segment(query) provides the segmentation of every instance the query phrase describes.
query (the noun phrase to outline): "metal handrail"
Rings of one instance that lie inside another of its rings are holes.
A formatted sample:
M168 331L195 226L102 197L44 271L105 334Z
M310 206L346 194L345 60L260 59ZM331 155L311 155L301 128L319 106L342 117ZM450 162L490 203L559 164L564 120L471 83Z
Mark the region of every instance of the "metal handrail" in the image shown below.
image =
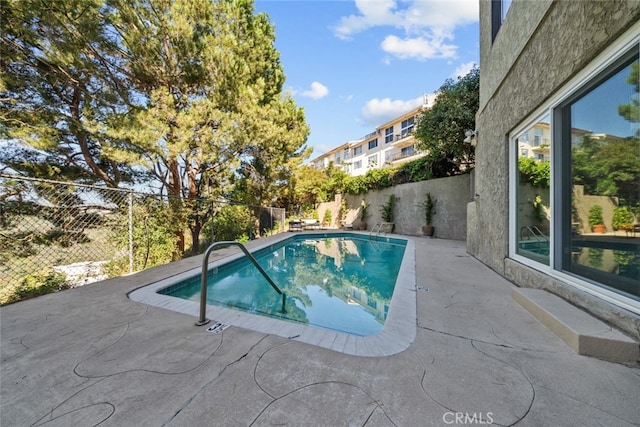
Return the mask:
M530 235L535 238L536 241L541 242L547 242L549 241L547 237L537 226L533 225L534 226L525 226L521 227L520 234L520 238L523 239L523 231L528 231L529 235Z
M230 246L238 246L244 252L245 256L249 259L277 293L282 295L282 312L285 313L285 304L286 296L267 274L250 252L246 248L242 243L234 241L220 241L212 244L206 251L203 256L201 282L201 291L199 320L195 323L198 327L207 324L210 320L206 318L206 293L208 273L208 259L210 255L216 248Z
M382 224L380 223L376 223L372 228L369 234L370 239L371 237L371 236L374 232L376 228L377 226L378 228L378 229L376 233L376 237L378 236L382 227Z
M382 233L382 226L389 223L385 222L377 222L372 228L371 226L371 230L369 233L369 240L371 240L371 236L373 233L375 230L376 232L375 236L377 241L379 234ZM378 230L376 231L376 227L378 227Z

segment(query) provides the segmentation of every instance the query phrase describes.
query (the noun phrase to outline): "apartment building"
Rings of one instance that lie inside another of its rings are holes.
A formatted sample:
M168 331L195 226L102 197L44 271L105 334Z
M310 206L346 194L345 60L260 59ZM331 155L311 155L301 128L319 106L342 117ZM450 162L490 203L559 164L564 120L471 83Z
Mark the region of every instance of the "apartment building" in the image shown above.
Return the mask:
M467 207L467 251L519 286L545 289L596 315L639 339L640 327L640 219L636 213L633 224L621 230L613 225L612 214L617 208L634 209L640 201L640 178L634 168L640 153L640 117L637 110L640 44L640 3L636 0L602 1L564 1L480 0L480 104L476 119L477 130L474 198ZM547 189L523 185L518 157L529 157L550 164L550 185ZM597 204L603 209L606 232L598 233L590 226L589 209ZM543 231L535 236L525 231L535 226Z
M424 96L424 104L379 126L372 132L356 140L349 141L312 160L311 164L318 169L324 169L332 163L350 175L355 176L364 175L369 170L376 168L390 167L397 166L405 162L416 159L424 155L416 147L416 139L414 135L414 129L419 115L424 109L429 107L433 97Z

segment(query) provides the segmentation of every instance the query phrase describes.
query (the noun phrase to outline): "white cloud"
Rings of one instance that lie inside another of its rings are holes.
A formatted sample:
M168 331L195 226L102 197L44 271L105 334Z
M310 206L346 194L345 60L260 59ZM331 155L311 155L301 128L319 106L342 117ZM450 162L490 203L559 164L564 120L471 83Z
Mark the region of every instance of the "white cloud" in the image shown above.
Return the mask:
M368 101L362 110L362 115L366 123L373 126L378 126L419 106L423 105L423 96L406 101L400 100L392 100L389 98L379 99L375 98Z
M422 61L433 58L450 58L455 56L457 46L444 43L443 39L430 38L430 39L422 37L401 39L394 35L388 35L381 44L382 50L401 59L416 59Z
M359 13L343 17L334 28L334 33L338 38L347 39L358 33L374 27L386 26L395 28L400 34L391 34L387 35L381 45L384 51L401 59L407 59L412 58L422 60L433 58L443 58L454 57L457 46L445 42L453 39L453 30L458 26L478 21L479 17L479 6L477 0L409 0L398 2L394 0L354 0Z
M314 99L319 99L323 98L328 95L329 91L327 87L320 83L315 81L311 83L311 89L307 90L300 93L301 96L308 97Z
M355 4L360 13L359 15L351 15L341 18L339 24L334 28L334 32L337 37L345 39L349 38L354 34L375 26L391 25L395 26L401 23L401 17L394 10L397 3L393 0L355 0Z
M451 78L455 79L466 76L477 64L476 62L467 62L469 63L464 63L459 65L455 70Z

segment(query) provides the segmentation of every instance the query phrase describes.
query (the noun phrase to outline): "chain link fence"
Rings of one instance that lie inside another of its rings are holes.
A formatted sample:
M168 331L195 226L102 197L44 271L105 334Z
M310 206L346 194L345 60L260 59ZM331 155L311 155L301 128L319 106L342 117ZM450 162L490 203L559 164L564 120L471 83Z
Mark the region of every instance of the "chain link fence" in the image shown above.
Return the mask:
M202 253L213 241L228 240L245 241L285 230L285 209L234 204L227 201L197 200L188 202L129 190L36 179L0 174L0 306L30 297L129 273L167 263L182 257Z

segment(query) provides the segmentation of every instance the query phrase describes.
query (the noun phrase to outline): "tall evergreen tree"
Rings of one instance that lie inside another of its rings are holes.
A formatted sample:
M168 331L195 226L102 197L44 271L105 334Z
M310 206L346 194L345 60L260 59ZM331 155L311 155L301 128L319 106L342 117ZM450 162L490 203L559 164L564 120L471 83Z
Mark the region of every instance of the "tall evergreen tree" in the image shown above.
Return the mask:
M121 181L131 181L133 170L105 154L107 148L119 142L96 130L96 124L106 121L111 114L122 110L127 103L129 94L121 68L117 41L109 35L109 9L103 0L80 0L58 1L32 0L0 0L0 138L19 142L13 149L6 148L0 156L0 163L31 176L90 182L100 181L111 187L116 187Z
M260 128L262 133L254 136L254 143L248 146L243 152L241 165L234 176L235 198L255 206L270 206L287 207L291 198L294 172L311 153L311 149L304 146L309 129L305 122L302 109L296 106L293 100L287 97L268 111L272 116L263 117L268 122ZM263 129L270 129L266 134Z
M149 0L134 2L114 0L113 4L118 13L115 27L121 35L123 47L128 56L127 71L131 78L131 83L140 99L139 106L110 123L105 132L117 139L127 139L128 147L108 152L113 158L146 168L167 192L175 212L184 216L190 229L194 252L199 251L199 233L212 211L201 203L203 197L213 198L227 194L230 188L232 172L240 167L243 158L256 157L272 147L277 147L286 152L295 152L303 145L307 135L303 116L290 101L281 97L284 75L274 43L274 29L265 14L255 14L252 0L210 0ZM177 257L185 250L184 236L177 225L178 245Z
M200 232L211 211L201 200L230 193L232 173L249 164L255 165L253 178L268 183L258 200L272 199L272 184L285 178L296 158L303 155L308 129L301 109L281 92L285 77L274 42L275 31L266 14L255 14L252 0L0 0L2 32L0 36L0 138L18 142L18 149L3 149L0 162L29 175L88 181L100 180L114 187L139 175L149 186L169 195L178 243L175 257L181 256L185 249L184 226L190 227L194 251L198 251Z

